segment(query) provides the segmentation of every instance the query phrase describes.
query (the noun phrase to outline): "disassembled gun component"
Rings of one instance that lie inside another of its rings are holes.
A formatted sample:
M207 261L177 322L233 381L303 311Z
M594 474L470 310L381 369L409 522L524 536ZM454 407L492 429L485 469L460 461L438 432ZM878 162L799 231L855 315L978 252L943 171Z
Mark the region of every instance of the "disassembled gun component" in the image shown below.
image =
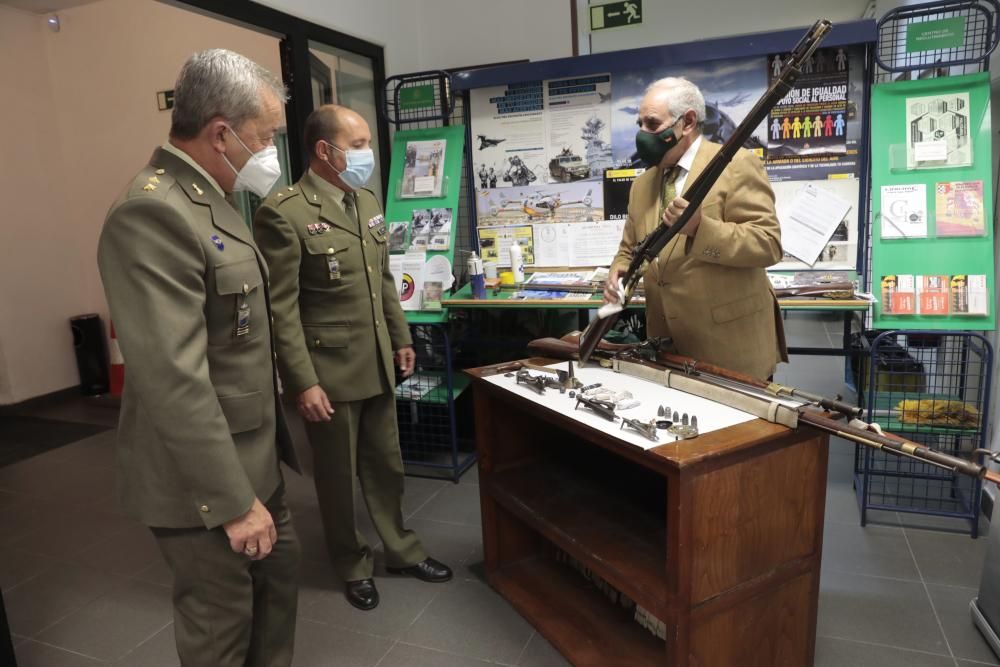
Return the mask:
M545 378L541 376L533 376L526 370L519 370L516 375L516 383L525 385L539 394L543 395L547 386L548 386Z
M636 431L651 441L658 442L658 438L656 433L657 423L654 418L648 422L644 422L637 419L633 419L622 417L622 423L621 428L623 429L627 426Z
M698 430L696 425L689 423L689 416L685 413L680 422L675 421L666 431L681 440L694 438L698 436Z
M577 402L574 409L578 409L581 403L588 408L600 416L610 421L615 421L615 405L613 402L589 398L579 395L576 400Z

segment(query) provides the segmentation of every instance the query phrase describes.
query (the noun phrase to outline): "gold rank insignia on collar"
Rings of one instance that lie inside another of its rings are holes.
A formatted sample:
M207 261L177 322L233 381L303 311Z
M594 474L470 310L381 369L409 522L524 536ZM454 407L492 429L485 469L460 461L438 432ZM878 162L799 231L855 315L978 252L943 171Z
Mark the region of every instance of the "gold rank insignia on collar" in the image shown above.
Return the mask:
M156 176L157 175L163 175L165 174L165 170L161 168L160 168L155 171Z
M149 182L153 184L160 184L160 180L157 176L153 175L155 176L150 176L148 179Z
M192 183L192 187L198 195L202 195L205 193L204 192L196 183Z
M147 183L143 188L144 191L152 191L156 190L156 186L150 183Z

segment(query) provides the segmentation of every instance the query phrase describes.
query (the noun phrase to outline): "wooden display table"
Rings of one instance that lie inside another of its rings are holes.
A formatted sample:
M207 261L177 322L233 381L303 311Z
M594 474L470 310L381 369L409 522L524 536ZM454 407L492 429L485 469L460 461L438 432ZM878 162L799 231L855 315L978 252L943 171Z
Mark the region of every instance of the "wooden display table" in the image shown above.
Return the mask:
M805 426L795 431L760 419L646 451L618 440L481 379L480 369L472 369L486 573L490 584L575 665L593 667L656 665L679 667L803 667L813 665L826 487L828 436ZM665 644L637 624L577 572L554 559L558 548L665 622L668 636Z

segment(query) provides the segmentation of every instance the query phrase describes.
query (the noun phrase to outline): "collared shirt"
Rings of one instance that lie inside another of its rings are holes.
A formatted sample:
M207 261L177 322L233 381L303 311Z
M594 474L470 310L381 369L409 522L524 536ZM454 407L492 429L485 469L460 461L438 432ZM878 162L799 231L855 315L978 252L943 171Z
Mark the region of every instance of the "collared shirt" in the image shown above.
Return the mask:
M681 169L676 178L675 183L676 192L683 196L687 178L702 141L702 134L698 136L678 161L677 166Z
M167 141L162 147L165 151L169 152L183 160L195 169L198 173L202 175L211 186L215 189L224 199L226 195L215 179L206 172L191 156L181 149Z
M344 207L344 199L346 195L345 191L331 183L310 168L308 173L314 186L324 194L330 197L342 208Z

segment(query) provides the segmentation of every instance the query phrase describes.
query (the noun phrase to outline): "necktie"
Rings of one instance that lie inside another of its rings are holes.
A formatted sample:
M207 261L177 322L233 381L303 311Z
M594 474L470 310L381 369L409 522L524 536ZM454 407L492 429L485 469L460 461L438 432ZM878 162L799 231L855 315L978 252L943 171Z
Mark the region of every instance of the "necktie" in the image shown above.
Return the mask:
M662 221L663 214L672 200L676 198L677 194L676 187L676 181L681 172L681 167L675 164L664 176L663 186L661 192L661 197L658 217L656 222Z
M357 211L356 198L356 194L352 192L350 193L345 193L344 198L344 207L348 218L360 225Z

